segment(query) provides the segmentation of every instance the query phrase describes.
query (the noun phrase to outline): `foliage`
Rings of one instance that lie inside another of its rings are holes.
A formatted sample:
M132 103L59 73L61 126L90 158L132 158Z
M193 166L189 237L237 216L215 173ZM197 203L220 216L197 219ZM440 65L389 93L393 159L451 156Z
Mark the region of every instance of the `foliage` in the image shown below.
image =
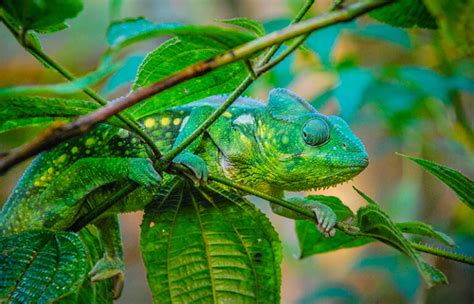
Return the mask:
M159 192L146 208L141 228L141 250L154 302L262 302L277 303L280 299L281 245L277 234L266 216L234 189L224 188L215 182L197 189L180 177L165 176ZM403 63L383 66L362 66L353 58L336 59L333 51L343 33L397 45L407 52L415 46L410 34L402 28L418 27L435 29L439 26L444 37L458 46L463 53L471 53L472 3L423 0L400 0L371 12L370 17L388 24L351 22L337 23L317 31L307 39L300 53L292 53L270 72L266 80L270 86L290 86L295 76L295 67L302 59L307 72L305 56L319 59L319 70L334 75L338 82L315 98L313 104L323 106L334 96L340 107L341 116L347 120L356 120L360 109L368 105L379 111L393 136L404 139L412 126L421 122L413 119L415 112L430 122L435 107L456 107L452 92L474 92L474 84L469 74L459 68L440 71ZM134 91L147 87L194 64L215 58L231 49L259 38L288 24L288 19L274 20L263 24L247 18L221 20L220 25L193 25L178 23L154 23L143 18L118 20L121 1L111 1L111 22L107 32L107 48L101 67L95 72L65 84L0 88L0 133L28 126L45 126L57 121L68 121L97 110L100 105L77 98L60 98L56 95L76 93L87 89L115 72L102 87L102 94L113 94L132 82ZM78 232L30 231L0 238L0 299L14 303L27 301L48 302L60 300L66 303L111 303L111 280L92 285L86 274L104 254L103 245L92 224ZM455 246L452 238L423 222L397 222L371 198L357 190L368 203L355 213L337 197L310 195L305 198L327 205L336 213L339 230L333 238L325 238L316 228L313 221L299 220L294 223L302 258L341 249L361 246L378 241L399 251L408 257L429 286L447 282L445 275L422 259L416 248L406 235L435 240L449 246ZM80 0L57 1L5 0L0 3L0 17L19 42L48 67L54 68L38 50L42 50L36 33L49 33L66 28L65 20L75 17L83 8ZM248 58L234 62L170 88L143 101L126 111L136 120L173 106L181 105L213 95L231 93L249 76L249 68L261 57L261 52L256 52ZM424 159L404 156L434 175L453 190L462 202L473 209L474 183L458 171ZM129 56L123 65L118 62L119 52L136 43L169 35L173 35L145 56L137 55ZM332 297L354 300L358 299L358 293L345 286L334 285L317 291L302 300L309 301ZM111 118L106 122L120 128L126 128L117 118ZM295 40L289 40L276 53L276 57L284 52ZM469 135L469 128L464 125L465 133Z

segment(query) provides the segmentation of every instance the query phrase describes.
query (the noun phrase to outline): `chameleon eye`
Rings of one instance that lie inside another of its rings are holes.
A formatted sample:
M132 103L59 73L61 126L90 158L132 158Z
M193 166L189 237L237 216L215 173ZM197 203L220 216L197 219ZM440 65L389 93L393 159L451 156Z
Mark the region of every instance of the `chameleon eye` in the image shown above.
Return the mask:
M306 144L313 146L319 146L325 144L329 140L330 136L330 132L329 127L327 123L321 119L317 118L313 118L305 122L302 129L302 135L304 140Z

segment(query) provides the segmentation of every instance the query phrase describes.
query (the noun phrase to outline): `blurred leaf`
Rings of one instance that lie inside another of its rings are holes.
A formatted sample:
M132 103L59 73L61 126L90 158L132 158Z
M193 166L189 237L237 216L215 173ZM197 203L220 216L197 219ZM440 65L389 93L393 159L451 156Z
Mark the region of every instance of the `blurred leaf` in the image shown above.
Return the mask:
M280 276L281 246L276 233L266 216L254 207L251 203L232 192L228 192L214 184L198 189L190 186L181 179L176 178L162 186L162 191L146 209L141 229L141 251L147 271L148 282L156 303L185 302L245 303L252 302L279 303L280 295Z
M292 69L292 67L296 57L296 53L294 51L289 55L282 61L268 72L264 76L269 83L274 87L287 87L294 79L295 74ZM275 54L276 57L285 50L288 46L282 45Z
M182 37L170 39L148 55L140 66L133 89L145 87L195 63L217 56L227 49L219 41L203 36L180 36ZM241 62L236 62L215 70L200 77L189 80L164 91L131 108L134 118L140 118L170 107L184 104L207 97L212 95L230 93L241 83L248 73L245 64Z
M434 230L432 226L422 222L405 222L401 223L397 223L396 226L404 233L412 234L416 235L429 237L437 240L446 245L454 247L455 243L453 239L444 233Z
M416 86L416 88L422 92L427 96L433 96L443 101L444 102L448 102L449 98L450 83L448 82L446 77L432 70L425 68L414 66L400 67L398 71L402 80L407 82L412 85Z
M317 96L310 102L312 106L318 109L322 108L334 95L334 93L336 89L334 86L333 88L329 88L329 89Z
M371 17L388 24L399 27L411 27L416 26L424 28L434 29L438 28L435 20L421 0L399 0L394 3L376 10L368 14L371 16Z
M360 208L357 213L357 225L362 233L395 248L410 257L413 261L429 287L430 287L440 284L447 284L447 279L444 274L434 267L422 260L419 254L412 248L410 243L403 235L387 214L381 210L376 202L358 189L354 188L361 196L369 202L369 205Z
M72 304L98 304L113 303L112 290L112 279L102 280L92 283L90 279L86 278L77 292L68 296L61 300L61 304L69 303ZM89 225L79 231L78 234L82 241L86 250L87 262L85 270L86 274L91 270L98 260L102 258L105 252L104 247L99 238L100 237L99 232L94 225Z
M366 37L373 38L401 46L402 47L407 49L411 48L411 43L410 38L407 32L400 28L395 27L382 24L368 24L359 27L351 31L358 35Z
M0 276L2 280L0 286L0 299L7 299L9 303L49 303L62 298L76 291L81 286L86 274L86 254L82 241L75 233L69 232L32 231L22 233L0 238Z
M115 64L111 65L105 64L95 71L85 76L76 79L76 80L58 84L37 85L25 86L0 87L0 98L11 96L31 94L64 94L64 95L76 93L100 81L119 68L122 64Z
M459 0L455 1L443 0L423 0L431 14L435 17L441 29L442 34L450 41L455 50L461 51L461 53L470 56L474 55L474 39L472 34L474 31L474 21L472 16L474 15L474 2L470 0Z
M64 20L76 17L83 8L82 0L50 0L46 1L28 0L4 0L0 2L0 7L4 9L21 26L24 31L29 30L33 30L44 33L52 32L61 30L67 27Z
M379 255L377 256L363 256L354 266L354 270L362 270L373 269L384 273L391 279L393 283L403 295L407 302L411 303L415 302L416 295L421 283L416 267L414 266L406 256L400 255Z
M297 303L301 304L316 303L349 303L353 304L358 303L362 303L361 297L356 290L342 283L338 284L334 283L319 289L304 296L303 298L299 299Z
M448 167L429 161L397 153L402 156L411 160L415 162L429 172L435 176L452 189L457 195L460 200L468 206L474 210L474 181L471 180L458 171Z
M245 29L258 37L264 36L265 34L265 30L262 24L259 23L249 18L232 18L234 19L230 19L218 20L221 22L228 24L234 25L242 28Z
M373 241L369 238L358 238L347 235L341 232L336 232L335 236L331 238L328 238L324 236L318 231L314 222L307 220L297 220L295 223L295 227L301 252L299 257L300 259L319 253L327 252L345 248L357 247ZM307 197L304 199L312 200L329 206L336 214L338 221L342 221L354 215L351 210L336 197L319 195L312 195Z
M46 125L58 120L68 121L78 116L86 114L91 112L100 106L90 101L70 100L55 98L50 98L30 97L24 96L22 97L0 97L0 133L17 128L28 126L33 126ZM122 127L122 125L117 119L113 118L109 122L117 126Z
M363 104L365 100L364 96L370 84L373 82L374 78L371 71L365 69L353 67L353 68L342 69L339 73L339 86L336 88L334 93L340 105L341 111L340 116L346 120L350 120L354 114Z
M109 0L109 18L111 22L116 20L120 19L122 4L123 6L123 1L121 0Z
M111 48L115 49L119 49L140 41L165 35L188 36L195 36L197 40L200 37L209 39L220 43L222 47L231 48L250 41L256 37L246 31L224 27L212 26L189 25L177 23L162 23L154 24L150 21L143 18L137 18L135 19L126 19L112 23L109 27L107 33L107 41Z
M134 55L129 57L121 68L106 81L101 91L101 94L106 96L111 94L127 85L131 84L135 80L138 69L143 60L144 60L145 56L140 54L141 55Z

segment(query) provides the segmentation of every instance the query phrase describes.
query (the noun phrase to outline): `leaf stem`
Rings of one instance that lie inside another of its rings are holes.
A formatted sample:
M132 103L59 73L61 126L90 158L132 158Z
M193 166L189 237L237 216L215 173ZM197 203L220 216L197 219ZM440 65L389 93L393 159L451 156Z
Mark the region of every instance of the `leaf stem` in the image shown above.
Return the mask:
M466 264L474 265L474 258L455 253L439 249L424 245L414 242L410 242L411 246L415 249L419 251L427 253L444 258Z
M97 124L102 122L114 115L150 97L185 81L205 74L222 66L247 58L253 54L271 46L333 24L348 21L375 9L392 2L391 0L374 0L360 2L353 4L335 12L327 13L290 26L286 28L269 34L237 47L213 58L199 62L173 74L147 87L142 88L127 96L115 100L87 115L79 117L73 122L50 129L31 142L10 151L0 158L0 175L18 163L42 151L49 149L70 138L85 133Z

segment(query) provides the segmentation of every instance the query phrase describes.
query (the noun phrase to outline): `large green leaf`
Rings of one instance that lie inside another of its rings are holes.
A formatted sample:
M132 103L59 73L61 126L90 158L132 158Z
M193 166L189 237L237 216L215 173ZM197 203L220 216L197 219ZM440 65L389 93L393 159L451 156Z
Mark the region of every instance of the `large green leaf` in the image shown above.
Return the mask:
M401 154L398 154L413 161L435 176L452 189L457 195L460 200L468 206L474 210L474 181L471 180L458 171L448 167L429 161Z
M92 283L90 279L86 278L78 291L61 300L61 303L82 304L98 304L113 303L112 284L112 279L103 280ZM78 234L85 246L87 259L86 272L87 273L91 270L98 260L102 258L105 252L104 247L100 240L99 232L96 227L92 225L89 225L79 231Z
M402 223L397 223L396 226L404 233L433 238L446 245L451 246L455 246L455 243L453 239L444 233L439 231L434 230L432 226L422 222L404 222Z
M49 124L56 120L69 120L80 115L86 114L98 108L97 104L88 101L70 100L55 98L51 98L29 97L25 96L21 97L5 97L0 97L0 133L13 129L26 126L36 126Z
M134 87L134 89L147 86L171 74L187 67L195 63L217 56L226 50L227 46L223 45L220 41L208 37L190 36L180 36L182 37L170 39L146 57L139 69ZM131 112L135 118L140 118L154 113L169 107L183 104L209 96L219 94L230 93L241 83L248 73L245 64L241 62L237 62L217 69L205 75L187 81L162 92L152 97L132 108Z
M21 26L23 30L34 30L38 32L51 32L61 30L67 27L64 20L76 17L79 12L84 8L81 0L50 0L46 1L30 0L4 0L0 2L0 8L2 8Z
M458 0L454 1L444 0L423 0L429 10L435 17L440 27L444 37L446 37L451 43L454 49L461 52L461 54L474 55L474 39L473 35L474 27L474 20L472 16L474 15L474 2L471 0Z
M156 24L143 18L137 18L133 19L127 19L115 22L110 25L107 32L107 41L110 47L117 50L137 42L165 35L169 35L186 36L190 35L209 38L218 41L226 47L231 48L249 41L256 38L256 36L246 31L218 26L212 26L192 25L177 23L160 23Z
M433 29L437 28L436 20L435 20L421 0L399 0L387 6L378 9L368 14L372 17L382 22L388 23L393 26L402 27L411 27L415 26Z
M6 301L10 303L48 303L62 298L78 290L86 276L86 253L82 240L73 232L31 231L0 238L0 302Z
M362 233L367 236L371 237L397 249L405 254L412 259L428 286L431 287L440 284L447 284L447 279L444 274L430 264L426 263L411 245L409 241L403 236L402 232L384 211L382 211L376 202L365 194L357 189L356 190L369 204L359 209L357 213L357 225Z
M207 187L195 189L180 179L175 179L163 186L163 190L147 208L141 228L141 248L149 283L155 303L279 303L281 248L277 235L267 218L248 201L213 184Z
M259 37L260 37L265 35L265 30L262 24L259 23L251 19L247 18L234 18L232 19L231 19L219 20L224 23L234 25L242 28L245 29Z
M307 220L297 220L295 226L301 252L300 254L300 258L304 258L315 254L327 252L345 248L357 247L373 241L371 238L363 238L351 236L338 231L334 237L330 238L325 237L318 231L314 222ZM350 209L341 202L338 198L329 196L317 195L311 195L313 196L308 196L304 199L311 200L324 204L330 207L336 214L338 221L343 221L353 216L354 215Z

